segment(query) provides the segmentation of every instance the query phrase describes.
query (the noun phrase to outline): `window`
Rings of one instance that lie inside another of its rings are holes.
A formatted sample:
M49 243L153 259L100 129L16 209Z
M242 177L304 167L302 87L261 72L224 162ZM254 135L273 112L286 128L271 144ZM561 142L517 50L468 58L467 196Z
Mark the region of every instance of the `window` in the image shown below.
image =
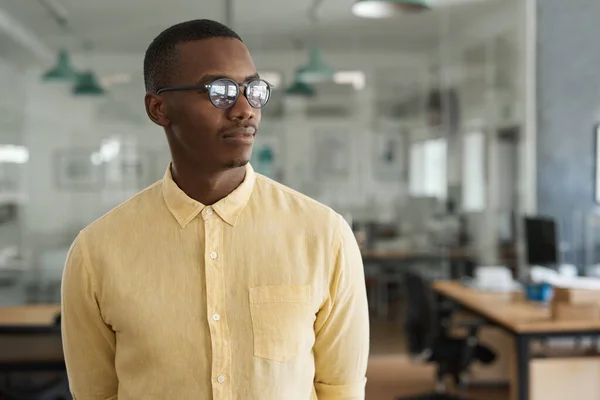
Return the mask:
M366 83L366 79L365 74L361 71L337 71L334 76L334 82L338 84L351 84L355 90L361 90L365 87Z
M23 146L11 145L0 145L0 163L11 163L22 164L26 163L29 159L29 152L27 148Z
M600 204L600 123L596 127L595 137L596 145L595 163L596 165L596 181L595 194L596 202Z
M422 195L423 189L422 190L423 185L422 184L424 180L424 142L416 142L411 145L410 154L409 186L409 190L410 194L414 196L418 196Z
M462 170L463 192L463 211L467 212L482 211L485 207L486 198L485 171L485 138L483 132L472 132L465 135L463 139L463 166Z
M282 75L280 72L274 71L260 71L259 74L261 78L277 88L281 86L282 82Z
M440 138L416 142L411 145L410 158L410 162L409 191L412 196L419 197L429 197L446 198L447 194L447 143L446 139Z

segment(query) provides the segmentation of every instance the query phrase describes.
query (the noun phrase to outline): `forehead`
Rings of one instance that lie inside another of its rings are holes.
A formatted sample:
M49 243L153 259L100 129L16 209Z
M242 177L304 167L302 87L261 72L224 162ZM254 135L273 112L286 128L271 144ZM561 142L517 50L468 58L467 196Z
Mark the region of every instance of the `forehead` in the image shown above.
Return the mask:
M178 45L179 70L178 76L186 85L195 82L204 75L220 75L231 78L237 81L243 80L247 77L257 72L250 54L247 48L241 41L234 38L212 38L184 43Z

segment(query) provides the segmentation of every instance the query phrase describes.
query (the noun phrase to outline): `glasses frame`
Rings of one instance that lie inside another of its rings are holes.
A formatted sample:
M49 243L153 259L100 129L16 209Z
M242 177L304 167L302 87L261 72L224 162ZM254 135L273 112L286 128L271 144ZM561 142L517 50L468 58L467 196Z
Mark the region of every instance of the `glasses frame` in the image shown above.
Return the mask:
M248 82L238 83L231 79L227 78L219 78L208 84L200 85L171 86L162 88L156 91L157 95L165 92L195 90L210 90L214 83L220 81L225 81L234 84L238 90L234 100L232 102L231 106L227 107L218 107L214 102L209 93L207 93L210 100L213 106L219 109L227 109L233 107L239 98L241 92L241 88L247 89L253 82L261 81L267 84L268 92L268 97L264 104L260 107L254 107L250 102L247 96L247 90L243 91L244 96L252 108L261 109L265 107L271 98L272 91L275 87L264 79L254 79Z

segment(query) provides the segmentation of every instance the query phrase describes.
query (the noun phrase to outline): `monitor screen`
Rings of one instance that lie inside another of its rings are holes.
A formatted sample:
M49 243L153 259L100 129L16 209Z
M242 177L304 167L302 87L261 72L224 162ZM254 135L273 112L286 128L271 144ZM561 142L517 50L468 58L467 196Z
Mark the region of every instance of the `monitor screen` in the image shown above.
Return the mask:
M558 252L556 226L555 221L549 218L525 218L525 232L527 255L527 261L529 265L552 266L557 265Z

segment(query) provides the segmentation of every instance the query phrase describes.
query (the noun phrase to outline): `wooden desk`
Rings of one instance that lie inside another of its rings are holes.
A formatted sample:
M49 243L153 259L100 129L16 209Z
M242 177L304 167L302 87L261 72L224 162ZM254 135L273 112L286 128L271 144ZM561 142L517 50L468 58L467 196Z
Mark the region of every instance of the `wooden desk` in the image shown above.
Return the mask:
M510 293L506 294L483 292L471 289L456 281L441 281L433 283L433 289L439 294L458 303L470 311L481 316L514 333L530 334L539 333L551 333L590 331L600 331L600 321L556 321L551 319L551 311L549 307L534 304L526 301L521 294Z
M60 330L55 321L60 312L60 305L26 305L14 307L0 307L0 363L4 372L11 370L18 371L43 370L63 373L65 369Z
M449 300L464 309L511 334L514 338L515 344L515 351L513 399L526 400L530 399L530 363L534 358L530 351L530 345L533 340L552 338L568 338L579 337L583 335L600 337L600 322L594 321L554 321L551 317L551 310L547 307L526 302L522 295L511 293L505 294L482 292L469 288L456 281L442 281L433 283L432 287L440 300Z
M454 249L431 251L415 251L393 250L363 250L361 254L364 263L373 263L381 265L389 270L395 270L400 267L405 266L410 262L425 261L432 261L436 262L445 261L449 261L450 265L450 279L459 279L467 274L468 263L473 259L473 255L470 250L462 248L454 248Z
M26 306L6 307L0 307L0 331L6 328L9 329L25 327L27 328L34 327L48 327L53 325L56 318L60 313L60 305L24 305Z
M466 249L451 249L447 251L416 251L394 250L364 250L361 252L363 259L374 260L397 260L401 261L406 260L424 258L436 258L460 261L468 260L472 259L472 252Z

